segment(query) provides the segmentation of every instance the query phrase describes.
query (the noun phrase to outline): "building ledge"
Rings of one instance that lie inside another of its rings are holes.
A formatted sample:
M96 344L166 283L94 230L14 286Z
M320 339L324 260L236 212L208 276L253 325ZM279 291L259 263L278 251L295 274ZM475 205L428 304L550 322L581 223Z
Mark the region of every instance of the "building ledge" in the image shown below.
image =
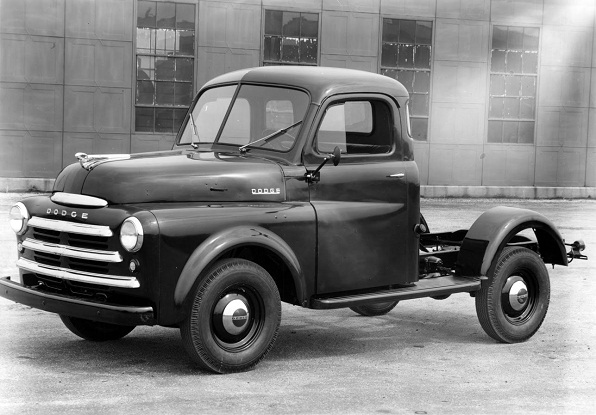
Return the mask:
M421 190L421 197L428 198L502 198L525 199L596 199L596 187L552 187L530 186L434 186L422 185ZM0 178L0 193L45 192L51 192L55 179L41 178Z

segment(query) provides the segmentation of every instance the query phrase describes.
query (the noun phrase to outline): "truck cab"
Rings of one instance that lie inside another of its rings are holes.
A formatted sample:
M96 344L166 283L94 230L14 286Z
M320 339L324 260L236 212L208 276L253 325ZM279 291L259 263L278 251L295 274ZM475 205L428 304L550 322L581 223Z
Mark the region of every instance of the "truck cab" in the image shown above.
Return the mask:
M361 315L373 316L387 313L401 300L424 297L443 298L462 291L476 298L479 321L489 336L507 344L530 339L545 318L550 288L545 263L567 265L569 259L582 258L583 243L575 242L567 254L564 241L550 220L535 212L504 207L487 211L468 230L432 234L420 212L420 183L409 130L408 93L400 83L386 76L344 69L288 66L245 69L220 76L202 86L187 114L172 150L152 153L108 155L76 154L78 160L59 173L51 194L24 199L11 208L10 223L17 236L19 275L0 279L0 296L57 314L74 334L91 341L115 340L128 334L138 325L178 326L189 357L204 369L224 373L248 370L264 358L275 342L281 318L281 302L314 309L349 307ZM527 229L534 231L535 239L520 235Z

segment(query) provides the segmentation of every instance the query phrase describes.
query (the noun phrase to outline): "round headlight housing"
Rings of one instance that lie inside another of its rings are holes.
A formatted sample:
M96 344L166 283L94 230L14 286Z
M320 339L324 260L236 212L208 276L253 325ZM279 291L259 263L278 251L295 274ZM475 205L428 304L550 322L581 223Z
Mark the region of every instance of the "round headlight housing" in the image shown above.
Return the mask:
M127 251L132 252L137 252L141 247L143 243L144 235L142 226L140 222L137 218L133 217L128 217L123 223L121 227L120 234L120 241L122 245Z
M30 218L29 214L26 207L20 202L19 202L12 206L9 212L9 222L10 226L14 232L18 235L22 235L26 231L27 227L27 223Z

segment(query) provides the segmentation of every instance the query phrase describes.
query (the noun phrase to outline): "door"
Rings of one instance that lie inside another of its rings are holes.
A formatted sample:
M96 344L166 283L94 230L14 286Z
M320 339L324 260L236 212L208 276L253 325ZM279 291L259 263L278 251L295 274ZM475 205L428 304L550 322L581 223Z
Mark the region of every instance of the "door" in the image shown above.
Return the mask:
M413 229L419 215L417 193L415 202L409 203L412 183L418 190L418 173L415 163L411 161L402 161L400 139L401 124L395 122L393 115L398 110L394 102L381 96L371 96L366 99L359 98L335 100L320 111L318 127L312 138L311 157L305 157L309 171L317 167L324 156L338 146L342 152L341 161L337 167L330 163L321 170L319 180L310 184L310 200L316 212L318 228L317 271L317 294L338 293L357 290L404 285L416 280L417 266L417 241ZM414 245L416 257L412 255L410 244ZM415 216L408 209L416 209Z

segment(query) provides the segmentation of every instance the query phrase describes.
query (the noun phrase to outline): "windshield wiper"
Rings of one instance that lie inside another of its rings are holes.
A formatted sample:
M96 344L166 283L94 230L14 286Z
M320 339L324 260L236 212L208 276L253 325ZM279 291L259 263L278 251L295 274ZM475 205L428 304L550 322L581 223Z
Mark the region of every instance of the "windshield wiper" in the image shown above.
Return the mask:
M289 130L295 127L301 123L302 123L302 120L300 120L296 122L287 127L285 127L274 132L266 136L254 141L240 147L239 146L239 151L243 153L246 152L246 149L260 142L267 142L267 141L287 132Z
M195 122L192 113L192 111L189 115L192 127L191 140L191 144L190 144L193 149L197 149L199 145L195 143L195 138L200 144L200 140Z

